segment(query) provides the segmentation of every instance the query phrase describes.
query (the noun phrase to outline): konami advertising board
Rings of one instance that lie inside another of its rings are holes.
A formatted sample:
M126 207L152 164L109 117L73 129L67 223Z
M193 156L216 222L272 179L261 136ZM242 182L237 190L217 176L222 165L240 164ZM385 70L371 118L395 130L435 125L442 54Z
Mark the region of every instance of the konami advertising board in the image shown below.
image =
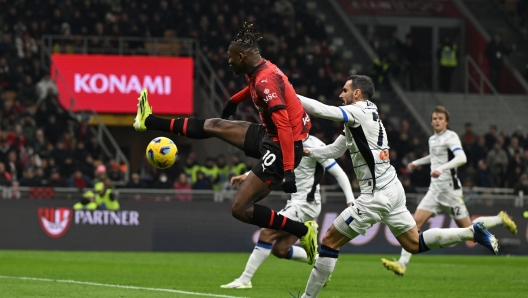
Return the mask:
M135 114L137 110L137 99L142 89L147 87L149 94L149 102L154 108L155 114L188 115L193 113L193 59L188 57L165 57L131 56L52 54L51 76L57 82L60 103L67 108L71 107L70 97L73 96L78 105L73 107L74 111L93 109L99 113L114 113Z

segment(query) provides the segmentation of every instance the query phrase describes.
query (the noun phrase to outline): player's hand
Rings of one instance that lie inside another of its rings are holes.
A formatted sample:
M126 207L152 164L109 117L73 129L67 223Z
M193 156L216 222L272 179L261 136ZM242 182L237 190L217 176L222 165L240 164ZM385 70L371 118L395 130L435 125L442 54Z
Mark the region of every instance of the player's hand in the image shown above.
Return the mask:
M281 184L281 186L285 193L296 193L297 191L297 189L295 181L295 175L293 170L289 170L284 172L283 180Z
M440 176L441 172L437 170L435 170L431 173L431 177L436 178L438 178Z
M310 151L307 149L303 149L303 156L309 156L310 155Z
M231 187L239 187L244 181L247 177L246 173L241 175L235 176L231 178L230 183Z
M407 165L409 166L407 166L410 171L413 171L415 168L415 166L412 162Z
M231 100L228 100L224 105L221 118L223 119L227 119L231 116L236 114L237 110L237 104Z

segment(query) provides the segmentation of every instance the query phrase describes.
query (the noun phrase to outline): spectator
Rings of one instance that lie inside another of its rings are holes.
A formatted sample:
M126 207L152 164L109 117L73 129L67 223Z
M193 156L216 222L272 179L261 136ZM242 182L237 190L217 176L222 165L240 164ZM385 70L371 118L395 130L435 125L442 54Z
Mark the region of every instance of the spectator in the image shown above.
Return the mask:
M94 187L95 193L95 201L98 205L98 209L103 210L119 210L120 205L110 185L106 184L102 182L97 182Z
M407 176L401 176L399 178L401 182L406 194L411 193L417 193L416 189L412 184L411 179Z
M520 195L521 195L521 191L523 195L527 195L528 193L528 176L527 174L523 174L515 186L514 190L515 194Z
M191 188L191 185L189 184L189 180L186 175L187 174L181 173L174 184L174 188L176 191L176 199L180 201L188 201L188 202L192 201L192 193L190 192Z
M506 47L502 41L501 34L495 33L492 41L487 44L484 54L488 61L490 80L494 87L500 92L500 82L502 69L503 65L503 58L511 53L511 49Z
M55 169L52 169L49 181L48 180L47 186L52 187L68 187L68 183L61 177L59 172L58 169L54 168Z
M7 169L11 175L13 179L14 180L18 180L22 177L23 167L17 155L17 151L11 151L8 153L7 162Z
M467 122L465 125L465 131L460 137L463 148L466 153L467 157L471 157L471 151L473 146L478 139L479 137L473 130L473 128L472 123Z
M473 166L473 167L477 168L479 160L485 160L487 156L488 152L488 148L486 146L486 141L485 137L479 137L476 143L475 142L471 148L471 151L470 160Z
M5 169L5 164L2 162L0 162L0 185L3 186L11 186L12 179L12 175L8 172Z
M382 55L379 59L375 59L372 64L370 71L370 75L372 79L376 85L380 90L389 90L390 88L388 77L389 72L391 67L388 57L386 55Z
M518 152L521 156L524 150L519 146L519 142L517 138L516 137L512 137L510 140L510 143L508 147L507 148L507 152L509 156L510 157L514 157L515 153Z
M216 165L218 176L217 182L214 187L215 187L215 190L220 190L223 188L223 184L227 181L229 181L230 168L227 164L224 155L220 154L219 156L218 154L216 161Z
M133 173L129 182L127 183L126 188L135 189L143 189L147 188L147 187L146 183L142 180L140 179L140 175L137 173Z
M437 51L437 57L439 65L439 71L440 91L446 92L450 92L451 83L452 75L456 68L458 64L458 49L457 45L453 43L449 37L445 37L441 43L440 47Z
M492 183L491 180L492 180L489 173L486 162L483 160L479 160L478 163L475 179L475 185L479 187L492 187Z
M111 188L113 188L113 185L107 175L106 167L103 165L101 164L97 166L95 175L94 184L101 182L105 183L106 185L110 185Z
M190 180L192 184L196 183L197 179L197 172L201 169L200 165L196 162L194 154L189 154L185 162L185 164L183 168L185 173Z
M35 187L41 186L41 181L37 178L35 176L33 168L26 168L23 173L23 178L21 179L19 184L20 186Z
M241 175L243 173L247 172L247 168L246 164L240 161L240 157L236 154L233 154L231 158L231 165L232 163L231 169L231 173L232 171L235 176Z
M153 184L153 188L158 189L169 189L173 188L173 182L168 180L168 177L166 173L162 172L161 172L158 178Z
M524 137L523 132L521 127L518 127L515 131L512 137L514 137L518 139L518 143L521 148L528 149L528 143L526 142L526 138Z
M210 179L204 175L204 173L200 171L198 171L197 174L197 181L193 184L192 188L198 190L212 190L212 184Z
M205 165L200 168L200 171L204 174L206 178L210 180L211 185L215 185L218 181L218 169L215 164L215 160L213 158L208 157L206 160Z
M38 100L43 100L50 94L56 95L58 94L58 90L55 84L51 79L51 78L49 74L45 74L43 78L37 83L36 88L37 93L38 97Z
M486 144L485 144L487 148L493 148L493 147L497 140L497 126L495 125L490 125L488 133L485 134L484 137L486 141Z
M115 160L111 160L109 163L110 165L110 169L108 172L108 177L110 180L114 182L123 181L125 176L123 172L119 167L119 166Z
M91 188L93 187L93 183L91 179L87 176L82 173L81 170L77 169L74 173L70 179L69 183L69 187L73 187L81 189Z
M486 158L486 166L489 170L492 186L493 187L503 187L503 175L505 175L508 164L508 157L505 151L501 147L501 142L496 142L492 150L489 151Z
M87 191L83 193L82 197L78 203L74 204L73 209L76 210L96 210L97 208L97 204L95 201L95 194L91 191Z

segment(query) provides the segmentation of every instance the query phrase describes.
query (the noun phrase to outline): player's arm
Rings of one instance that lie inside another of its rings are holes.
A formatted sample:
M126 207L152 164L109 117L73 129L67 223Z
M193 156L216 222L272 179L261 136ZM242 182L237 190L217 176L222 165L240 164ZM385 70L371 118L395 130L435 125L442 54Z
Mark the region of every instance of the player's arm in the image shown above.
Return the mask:
M307 113L318 117L340 122L351 123L355 126L360 125L358 124L356 125L357 120L351 111L352 106L341 107L331 106L322 103L316 100L312 99L299 95L297 95L301 101L303 106Z
M458 136L453 134L447 141L448 148L453 154L455 158L433 170L432 175L434 177L436 171L439 177L441 171L458 167L463 165L467 162L467 158L462 148L460 140Z
M310 149L304 149L304 155L318 159L333 159L341 157L347 149L346 142L346 136L341 135L331 144L326 146Z
M431 163L431 159L430 155L428 155L426 156L421 158L413 161L408 164L408 169L412 171L417 166L429 164Z
M231 178L230 183L231 187L239 187L245 180L251 171L249 171L241 175L235 176Z
M325 169L329 173L334 176L345 195L346 199L347 205L353 204L355 198L352 191L351 185L345 172L337 163L334 159L327 159L325 160L318 161Z
M277 76L272 76L267 78L258 78L259 83L255 86L255 90L258 97L263 98L267 104L269 113L271 113L271 118L277 129L277 133L282 154L284 174L281 186L286 193L294 193L298 191L295 184L294 163L294 143L293 134L286 106L285 92L280 83L281 78Z
M280 108L275 110L271 113L271 117L273 121L277 128L277 132L282 153L283 157L284 178L283 183L283 190L287 193L293 193L297 191L295 186L294 163L294 144L293 135L287 111L284 105L284 108ZM285 185L286 182L289 185Z
M251 97L250 95L249 86L246 86L245 88L234 95L225 103L224 108L222 112L222 119L227 119L231 116L235 114L236 114L237 109L237 105L243 101L244 101Z

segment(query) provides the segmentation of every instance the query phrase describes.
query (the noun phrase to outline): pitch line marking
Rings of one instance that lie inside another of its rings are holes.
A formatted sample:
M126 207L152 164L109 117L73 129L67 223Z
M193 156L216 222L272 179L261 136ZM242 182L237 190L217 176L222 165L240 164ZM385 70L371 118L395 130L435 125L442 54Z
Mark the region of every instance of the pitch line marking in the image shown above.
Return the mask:
M91 282L87 282L71 280L66 280L56 279L58 280L43 278L24 277L8 276L1 276L0 274L0 278L7 279L15 279L24 280L39 281L52 282L67 283L85 285L97 286L106 287L127 289L138 290L145 290L163 292L176 293L190 295L205 296L210 297L233 298L247 298L249 297L233 296L206 293L195 292L176 290L172 289L156 288L142 287L134 286L130 286L111 284L107 284Z

